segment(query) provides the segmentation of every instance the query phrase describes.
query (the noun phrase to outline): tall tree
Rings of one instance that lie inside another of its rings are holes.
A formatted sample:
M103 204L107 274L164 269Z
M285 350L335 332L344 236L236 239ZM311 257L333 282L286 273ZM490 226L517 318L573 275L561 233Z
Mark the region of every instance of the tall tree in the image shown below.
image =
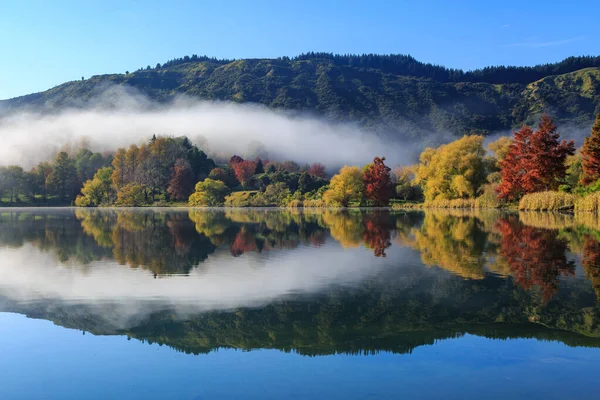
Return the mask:
M79 189L79 185L75 163L66 152L60 152L57 156L55 161L53 170L49 178L49 182L59 200L64 201L69 201L74 199Z
M590 136L584 139L584 144L581 150L582 164L584 174L581 181L584 186L597 181L600 179L600 114L597 114L595 123L592 128Z
M366 199L371 201L376 206L387 206L392 195L393 191L393 187L390 173L391 169L384 163L386 157L375 157L372 163L367 166L364 171L363 177L364 191L364 195Z
M529 127L525 126L514 133L514 138L505 157L500 163L502 181L498 187L499 197L510 200L515 200L528 193L549 190L557 190L566 175L566 168L565 161L568 155L573 155L575 150L573 141L561 140L556 126L548 115L543 115L536 131L532 131Z
M257 158L256 161L256 167L255 174L261 174L265 172L263 163L261 159L259 158Z
M352 202L362 202L363 184L363 174L360 168L356 166L344 166L339 172L338 174L333 176L330 182L329 189L324 193L323 198L328 205L346 207Z
M194 173L189 162L184 159L178 159L175 163L172 177L168 189L168 193L174 198L178 200L187 200L194 190Z
M35 186L39 188L39 192L42 197L42 201L46 201L48 196L49 188L49 177L54 169L51 164L47 162L42 162L35 167L33 171L32 171L35 177Z
M127 174L126 157L127 151L123 148L119 148L116 153L113 159L112 164L113 168L112 179L114 189L118 190L127 184Z
M485 171L483 141L483 135L466 135L460 139L436 148L427 148L421 153L418 167L416 171L416 183L422 186L426 201L438 199L452 199L476 196L479 189L485 181Z

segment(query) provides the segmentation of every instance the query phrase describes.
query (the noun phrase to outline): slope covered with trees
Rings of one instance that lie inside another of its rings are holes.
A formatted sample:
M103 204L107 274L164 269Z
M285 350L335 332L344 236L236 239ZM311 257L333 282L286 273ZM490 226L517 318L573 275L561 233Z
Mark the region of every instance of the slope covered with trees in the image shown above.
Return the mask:
M491 67L468 72L422 63L407 55L335 55L323 53L307 53L294 58L221 60L195 56L183 58L125 73L95 76L85 80L69 82L46 91L0 102L0 109L15 110L26 108L49 110L81 106L113 85L129 86L160 102L169 101L181 93L201 99L259 103L273 108L306 111L319 114L335 121L354 121L374 131L407 136L419 136L433 132L449 132L460 135L474 130L483 133L512 128L523 123L532 124L543 111L552 112L558 123L571 122L587 125L600 110L600 57L572 57L557 63L530 67Z

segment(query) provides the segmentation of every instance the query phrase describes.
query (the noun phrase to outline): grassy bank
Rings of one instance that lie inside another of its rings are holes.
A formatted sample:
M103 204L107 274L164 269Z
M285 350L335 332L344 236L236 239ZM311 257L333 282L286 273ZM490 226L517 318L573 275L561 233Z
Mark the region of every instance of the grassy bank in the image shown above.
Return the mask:
M546 192L531 193L524 196L519 202L518 209L522 211L562 211L573 210L576 198L572 194L561 192L546 191Z

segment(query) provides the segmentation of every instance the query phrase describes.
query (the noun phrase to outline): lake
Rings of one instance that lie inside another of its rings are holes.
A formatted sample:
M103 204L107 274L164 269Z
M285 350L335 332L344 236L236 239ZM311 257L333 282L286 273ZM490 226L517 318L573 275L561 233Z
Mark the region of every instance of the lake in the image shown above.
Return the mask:
M378 210L174 209L116 210L82 209L0 209L0 397L4 399L379 399L402 398L437 399L594 399L600 368L600 219L593 215L481 212L459 210L415 212Z

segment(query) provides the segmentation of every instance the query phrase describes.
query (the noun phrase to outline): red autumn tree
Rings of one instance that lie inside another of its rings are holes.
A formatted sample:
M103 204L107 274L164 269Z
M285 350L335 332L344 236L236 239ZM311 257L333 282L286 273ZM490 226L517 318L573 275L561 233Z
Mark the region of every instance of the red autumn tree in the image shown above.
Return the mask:
M595 123L592 128L590 136L584 139L584 144L581 151L583 172L584 172L581 183L585 185L598 181L600 178L600 114L597 114Z
M532 131L529 127L524 126L518 131L514 132L514 138L505 157L500 163L502 181L498 188L499 197L510 200L515 200L528 193L550 190L557 190L566 173L565 161L567 156L574 154L575 149L573 141L559 141L560 137L556 126L548 115L543 115L536 131Z
M254 174L256 170L256 162L246 160L232 164L232 167L234 171L235 175L237 179L243 186L247 186L249 180Z
M544 301L549 301L557 291L560 277L574 275L575 267L573 262L567 260L567 246L566 242L558 238L558 231L527 226L521 223L517 216L510 216L499 220L496 226L501 235L501 239L498 254L505 259L517 283L527 291L531 290L535 286L540 288Z
M171 179L167 190L170 196L179 200L187 200L194 190L194 173L189 162L184 159L177 159L175 163Z
M363 176L364 190L364 195L366 199L372 201L373 205L378 206L387 206L392 195L393 191L392 181L389 167L384 164L385 158L375 157L372 163L365 167Z
M309 175L325 179L327 178L326 168L323 164L316 162L318 163L313 163L310 167L307 172Z

